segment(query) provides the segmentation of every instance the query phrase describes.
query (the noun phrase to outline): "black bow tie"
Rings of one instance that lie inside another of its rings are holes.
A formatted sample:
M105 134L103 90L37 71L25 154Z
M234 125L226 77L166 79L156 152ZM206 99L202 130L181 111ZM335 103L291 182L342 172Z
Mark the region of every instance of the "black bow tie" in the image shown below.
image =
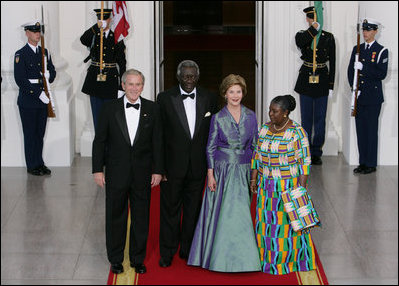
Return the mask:
M133 107L137 110L139 109L140 105L139 103L133 104L132 104L128 102L127 101L126 108Z
M190 93L192 94L182 94L182 96L183 100L187 98L187 97L191 97L189 98L193 99L195 98L195 93Z

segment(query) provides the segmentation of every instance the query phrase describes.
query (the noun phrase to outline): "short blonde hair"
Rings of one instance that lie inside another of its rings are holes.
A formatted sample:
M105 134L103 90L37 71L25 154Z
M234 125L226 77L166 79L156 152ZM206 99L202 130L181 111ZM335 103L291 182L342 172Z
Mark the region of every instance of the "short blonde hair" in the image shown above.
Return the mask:
M242 89L243 96L245 96L247 93L247 88L246 83L244 78L239 75L231 74L230 74L224 78L221 84L219 89L220 91L220 95L224 98L227 91L231 86L235 85L239 85Z

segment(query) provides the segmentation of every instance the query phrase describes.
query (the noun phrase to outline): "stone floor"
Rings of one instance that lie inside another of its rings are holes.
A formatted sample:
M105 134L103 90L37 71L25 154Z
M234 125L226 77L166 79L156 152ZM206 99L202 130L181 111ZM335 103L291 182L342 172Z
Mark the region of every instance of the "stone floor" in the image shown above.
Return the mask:
M38 177L26 174L26 168L12 167L1 167L1 284L106 284L108 275L109 265L106 257L104 228L105 216L104 190L97 188L92 180L91 169L91 157L76 157L71 167L52 167L52 176ZM376 173L365 175L354 175L352 171L354 167L347 165L343 156L323 156L323 165L312 167L310 179L310 192L324 227L313 230L313 238L330 284L398 284L398 166L379 166Z

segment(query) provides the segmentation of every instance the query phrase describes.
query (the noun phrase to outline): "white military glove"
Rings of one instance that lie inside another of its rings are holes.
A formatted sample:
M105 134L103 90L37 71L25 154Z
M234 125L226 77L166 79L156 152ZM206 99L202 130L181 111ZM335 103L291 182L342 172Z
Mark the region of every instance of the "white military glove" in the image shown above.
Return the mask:
M312 25L317 24L317 27L313 27L318 31L320 30L320 24L316 21L315 20L312 24Z
M355 69L359 70L362 70L363 66L363 64L361 62L357 61L355 61L354 64L354 69L357 70Z
M100 21L102 20L98 20L98 22L97 23L99 28L101 28L105 29L107 26L107 22L104 20Z
M333 90L331 89L329 89L329 93L328 97L331 99L333 95Z
M121 98L125 93L123 90L118 90L118 98Z
M45 93L46 92L42 91L39 97L39 98L43 103L47 104L49 103L49 99Z

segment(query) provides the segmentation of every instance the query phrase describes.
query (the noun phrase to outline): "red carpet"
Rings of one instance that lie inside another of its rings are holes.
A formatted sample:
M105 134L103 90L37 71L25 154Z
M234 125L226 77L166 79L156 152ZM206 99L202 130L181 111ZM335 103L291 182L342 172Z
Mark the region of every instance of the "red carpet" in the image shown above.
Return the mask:
M125 272L119 275L115 275L110 271L107 285L206 285L297 285L329 285L322 266L316 250L316 262L319 269L307 272L292 273L278 276L267 274L261 272L243 273L224 273L209 271L199 267L186 266L186 261L179 258L178 254L174 257L172 265L166 268L161 268L158 264L160 257L158 241L159 241L159 188L152 189L151 206L150 230L145 263L147 270L147 274L137 274L129 266L128 260L125 259L124 264ZM254 204L255 198L252 205L253 215L255 209Z

